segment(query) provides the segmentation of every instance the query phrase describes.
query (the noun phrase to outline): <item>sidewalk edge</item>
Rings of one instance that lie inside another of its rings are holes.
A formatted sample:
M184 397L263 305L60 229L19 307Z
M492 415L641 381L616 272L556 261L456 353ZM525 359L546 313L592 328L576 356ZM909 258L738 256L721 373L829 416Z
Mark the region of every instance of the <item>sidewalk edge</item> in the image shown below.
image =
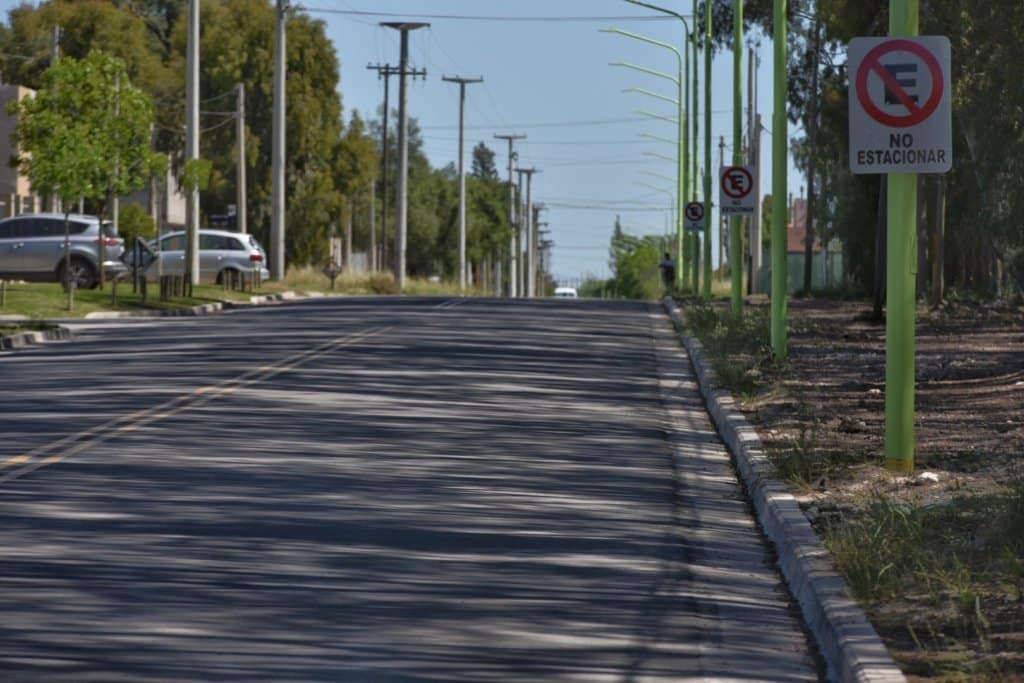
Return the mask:
M851 596L849 588L842 576L831 567L826 550L794 498L773 475L773 469L755 429L746 419L729 392L715 387L717 378L699 340L687 333L678 306L667 296L662 303L689 356L708 410L721 438L731 452L765 533L775 546L783 575L825 660L830 680L854 683L906 683L906 679L864 613Z

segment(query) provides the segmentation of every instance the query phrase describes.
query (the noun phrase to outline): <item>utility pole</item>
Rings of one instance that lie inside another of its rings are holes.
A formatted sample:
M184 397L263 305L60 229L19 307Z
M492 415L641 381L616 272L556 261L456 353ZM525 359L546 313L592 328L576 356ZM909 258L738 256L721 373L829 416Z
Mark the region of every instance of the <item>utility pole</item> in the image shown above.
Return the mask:
M533 298L535 294L536 267L534 249L532 191L532 175L540 171L533 168L526 169L516 169L520 176L526 176L525 233L526 240L525 251L524 293L526 297Z
M774 54L773 61L774 77L772 139L772 194L773 198L771 232L771 343L775 359L784 359L787 355L788 266L787 261L788 241L787 210L786 199L788 191L788 128L786 112L788 90L786 33L787 29L787 0L774 0Z
M406 80L407 75L426 77L426 71L408 71L408 35L410 31L431 26L427 22L381 22L381 26L400 31L401 37L399 72L399 118L398 141L399 165L396 187L397 200L396 251L396 271L399 290L404 290L406 277L407 228L408 208L407 186L408 174L408 143L407 91Z
M532 265L532 272L533 296L541 296L541 291L540 283L543 269L541 265L540 228L541 225L548 225L548 222L541 223L539 219L541 211L548 210L543 204L537 203L532 205L533 212L531 215L531 230L532 234L531 241L532 253L531 251L530 261Z
M466 287L467 274L466 263L466 188L464 158L464 127L465 93L466 85L484 82L482 77L472 78L443 76L442 81L458 83L460 92L459 121L459 247L459 283L460 291L464 291Z
M200 0L189 0L189 19L187 39L186 108L186 162L199 159L199 6ZM199 279L199 251L198 246L199 206L199 197L198 188L194 187L187 188L186 230L186 280L189 286L197 284Z
M387 189L388 177L388 144L389 94L390 76L397 75L402 71L399 67L378 64L376 65L368 65L366 69L377 70L379 79L383 78L384 84L383 123L381 149L381 190L382 194L381 263L385 265L388 261L387 234L387 217L388 195ZM396 269L393 264L392 270Z
M285 175L286 141L285 137L286 85L286 23L290 0L277 0L276 14L277 15L273 88L272 164L271 258L270 269L271 277L281 281L285 275Z
M55 25L53 29L51 47L51 66L55 65L60 60L60 40L63 32L61 25ZM62 205L62 199L57 195L51 196L51 207L54 212L60 212L63 210ZM12 206L12 212L14 207Z
M495 134L494 138L508 141L508 155L509 209L509 224L512 231L510 242L510 253L508 275L508 295L513 298L517 296L518 258L516 251L516 230L515 203L516 193L513 178L513 170L514 162L517 156L514 150L514 141L527 138L526 134L517 134L499 135Z
M379 267L376 235L377 231L376 220L376 179L370 183L370 191L371 195L370 200L369 215L370 227L370 268L371 272L377 272Z
M524 207L525 195L523 184L523 174L519 173L517 168L517 212L514 238L515 246L515 258L518 265L515 282L516 296L521 297L525 297L525 286L524 279L525 267L523 249L523 239L524 219L525 211Z
M243 234L247 234L247 209L246 176L245 122L245 84L240 82L237 86L238 95L236 115L237 131L236 135L237 145L237 159L236 218L238 231Z

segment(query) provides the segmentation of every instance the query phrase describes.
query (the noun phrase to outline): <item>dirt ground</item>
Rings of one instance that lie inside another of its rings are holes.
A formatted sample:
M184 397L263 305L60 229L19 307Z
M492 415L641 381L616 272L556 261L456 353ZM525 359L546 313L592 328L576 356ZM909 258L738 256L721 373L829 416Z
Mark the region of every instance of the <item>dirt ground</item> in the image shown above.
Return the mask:
M828 516L856 515L878 498L935 509L1006 492L1012 478L1024 476L1024 306L1013 304L952 304L936 311L921 310L917 327L916 468L913 477L898 477L884 470L885 324L870 321L870 301L792 300L790 304L790 358L781 368L765 367L762 389L741 398L747 415L757 426L768 451L813 452L829 463L810 482L794 485L805 510L817 527ZM887 645L912 680L945 681L1024 681L1024 581L1019 575L1006 582L999 572L981 571L980 585L971 586L979 597L977 622L989 625L984 638L964 627L949 602L912 588L896 598L864 606ZM983 514L956 522L970 527L955 530L981 548L992 532ZM1024 557L1010 560L1024 571Z

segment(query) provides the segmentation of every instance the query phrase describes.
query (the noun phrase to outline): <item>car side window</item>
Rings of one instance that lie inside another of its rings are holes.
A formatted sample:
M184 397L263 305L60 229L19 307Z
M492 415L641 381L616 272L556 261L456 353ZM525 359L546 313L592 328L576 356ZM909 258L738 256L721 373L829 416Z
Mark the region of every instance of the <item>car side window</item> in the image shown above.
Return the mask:
M26 236L27 219L21 218L16 219L5 222L5 227L7 232L6 236L10 238L21 238Z
M181 234L164 238L161 244L161 251L183 251L185 248L185 234Z
M235 248L234 239L229 236L210 234L200 234L200 250L230 250Z
M246 247L244 243L240 239L232 238L227 238L229 243L226 248L235 251L246 251Z
M74 221L70 223L69 232L71 235L75 235L84 233L89 227L89 223L77 222Z
M38 219L38 222L42 224L40 232L40 236L55 237L64 237L64 220L51 218L49 219Z
M0 239L4 239L12 237L11 223L9 222L0 222Z

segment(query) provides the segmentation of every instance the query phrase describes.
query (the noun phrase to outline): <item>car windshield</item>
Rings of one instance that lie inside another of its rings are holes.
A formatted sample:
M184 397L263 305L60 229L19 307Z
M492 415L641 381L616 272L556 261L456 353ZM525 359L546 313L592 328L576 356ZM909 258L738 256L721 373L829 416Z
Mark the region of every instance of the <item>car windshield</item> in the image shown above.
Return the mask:
M112 221L103 221L101 224L101 231L103 236L108 237L118 237L118 231L116 227Z

